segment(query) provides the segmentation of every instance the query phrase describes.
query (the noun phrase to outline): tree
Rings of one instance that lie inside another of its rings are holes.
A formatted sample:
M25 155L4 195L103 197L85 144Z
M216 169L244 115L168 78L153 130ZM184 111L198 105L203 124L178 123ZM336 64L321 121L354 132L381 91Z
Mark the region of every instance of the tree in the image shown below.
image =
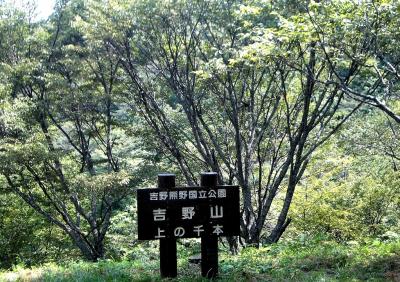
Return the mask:
M399 38L398 29L400 22L397 14L400 4L396 1L368 1L357 3L349 1L342 3L338 2L328 5L316 1L307 6L307 13L315 34L315 38L321 47L329 67L332 71L336 79L336 84L351 98L373 106L381 110L397 123L400 123L400 113L391 107L392 102L399 99L399 89L400 77L399 73L400 55L396 42ZM344 83L345 75L343 68L344 63L351 67L354 77L350 83Z
M235 1L203 1L181 0L172 2L143 0L91 1L74 0L67 2L60 1L60 6L49 23L33 23L23 14L17 13L11 17L1 17L1 61L3 84L0 90L3 99L0 126L2 136L0 170L9 187L36 210L67 233L88 259L96 260L104 255L104 237L109 227L112 211L129 192L128 187L132 180L126 173L128 162L121 140L127 140L128 131L137 132L137 121L144 120L146 125L142 130L141 143L157 144L157 153L176 165L171 169L179 169L188 184L196 183L196 175L203 170L218 171L221 184L240 184L242 191L242 236L248 244L277 242L290 223L289 211L296 188L303 177L314 152L328 140L363 106L372 105L381 109L394 121L398 122L395 101L398 96L398 51L391 38L397 38L398 20L392 8L398 8L398 3L391 1L353 3L349 1Z
M294 220L292 231L304 234L327 234L338 241L359 240L366 237L380 237L391 232L399 232L399 207L400 199L398 162L394 156L400 154L399 147L395 145L397 141L392 135L392 130L397 128L395 123L392 128L384 124L393 121L383 113L366 109L357 114L339 133L323 146L316 153L299 185L297 194L295 196L290 213ZM367 125L364 120L368 120Z
M45 261L49 258L59 258L63 256L70 255L70 244L63 239L61 235L53 225L39 216L31 209L18 197L7 191L1 191L0 198L0 243L2 247L0 250L0 267L5 269L10 268L18 262L30 267L33 263L41 263ZM1 185L5 185L3 182Z
M16 12L9 17L1 17L2 51L1 59L5 84L1 90L2 103L1 118L0 172L10 189L47 220L63 230L80 250L86 259L95 260L104 256L104 239L110 224L111 215L122 199L130 193L130 184L132 179L123 168L116 153L119 130L113 127L116 121L117 102L114 93L116 86L118 62L107 50L107 46L91 46L86 49L82 36L67 25L80 7L78 2L78 7L70 6L61 6L53 16L49 26L45 26L41 23L32 23L24 13Z
M174 159L188 183L196 182L195 175L198 170L210 169L219 172L221 183L238 183L242 190L242 235L247 243L276 242L291 221L287 216L296 186L302 177L313 152L331 136L364 102L355 103L347 101L345 88L357 74L351 65L344 64L341 69L344 74L339 80L326 57L323 46L319 44L305 9L301 8L285 18L278 11L270 12L275 7L256 2L245 4L234 1L177 1L172 3L140 1L134 3L126 2L124 11L119 13L118 23L112 20L117 8L112 5L101 7L93 3L92 9L103 16L102 20L93 22L89 19L83 24L89 31L109 43L120 58L133 94L131 98L164 147ZM270 217L274 206L279 208L276 221ZM266 222L270 228L269 234L263 233ZM277 195L283 195L283 202L279 203ZM343 54L336 53L333 57L338 58Z

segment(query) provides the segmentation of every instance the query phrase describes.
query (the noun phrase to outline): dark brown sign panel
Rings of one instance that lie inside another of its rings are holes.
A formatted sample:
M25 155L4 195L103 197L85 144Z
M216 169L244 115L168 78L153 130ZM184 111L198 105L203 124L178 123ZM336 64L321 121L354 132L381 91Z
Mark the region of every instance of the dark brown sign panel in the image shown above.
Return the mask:
M168 238L190 238L206 236L238 236L240 231L239 190L238 186L216 186L215 188L201 187L179 187L168 189L164 189L154 188L137 190L138 232L138 240L154 240Z

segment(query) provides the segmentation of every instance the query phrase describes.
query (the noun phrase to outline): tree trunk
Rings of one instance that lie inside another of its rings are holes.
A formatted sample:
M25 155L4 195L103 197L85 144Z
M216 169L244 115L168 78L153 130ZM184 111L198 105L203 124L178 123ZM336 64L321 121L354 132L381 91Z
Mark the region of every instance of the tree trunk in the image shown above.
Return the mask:
M82 254L85 258L87 260L95 262L104 257L104 240L98 238L93 246L86 240L84 239L82 235L72 231L68 233L71 238L77 247L78 247Z

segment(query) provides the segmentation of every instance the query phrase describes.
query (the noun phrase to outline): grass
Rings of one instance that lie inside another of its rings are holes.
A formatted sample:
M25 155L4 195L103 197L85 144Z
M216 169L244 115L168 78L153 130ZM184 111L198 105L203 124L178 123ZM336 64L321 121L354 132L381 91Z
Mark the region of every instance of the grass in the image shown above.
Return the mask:
M400 281L400 242L387 242L373 241L363 244L342 245L331 241L316 240L303 244L297 242L282 243L257 249L253 248L244 248L238 256L232 256L221 250L219 268L220 274L217 281ZM163 281L159 276L159 264L156 248L137 247L135 260L119 262L106 260L97 263L79 262L72 262L61 265L49 264L40 267L29 269L17 267L12 271L6 272L0 272L0 281ZM201 278L199 266L187 263L192 249L179 245L178 278L167 281L209 281ZM194 246L193 250L198 251L198 245Z

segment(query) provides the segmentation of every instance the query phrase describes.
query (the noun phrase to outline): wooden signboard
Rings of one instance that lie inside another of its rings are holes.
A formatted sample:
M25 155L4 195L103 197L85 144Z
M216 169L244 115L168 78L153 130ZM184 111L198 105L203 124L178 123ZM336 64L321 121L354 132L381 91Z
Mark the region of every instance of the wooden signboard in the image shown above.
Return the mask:
M175 187L175 174L160 174L158 178L158 188L137 189L138 240L160 240L160 269L162 277L176 277L177 273L176 266L176 239L183 238L201 238L202 260L202 275L209 278L215 277L218 272L218 236L238 236L240 232L239 186L217 185L217 174L213 172L201 174L201 186L191 187Z
M167 189L137 189L138 211L138 240L152 240L166 238L192 238L206 236L232 236L239 235L239 191L238 186L219 186L215 188L205 187L186 187Z

